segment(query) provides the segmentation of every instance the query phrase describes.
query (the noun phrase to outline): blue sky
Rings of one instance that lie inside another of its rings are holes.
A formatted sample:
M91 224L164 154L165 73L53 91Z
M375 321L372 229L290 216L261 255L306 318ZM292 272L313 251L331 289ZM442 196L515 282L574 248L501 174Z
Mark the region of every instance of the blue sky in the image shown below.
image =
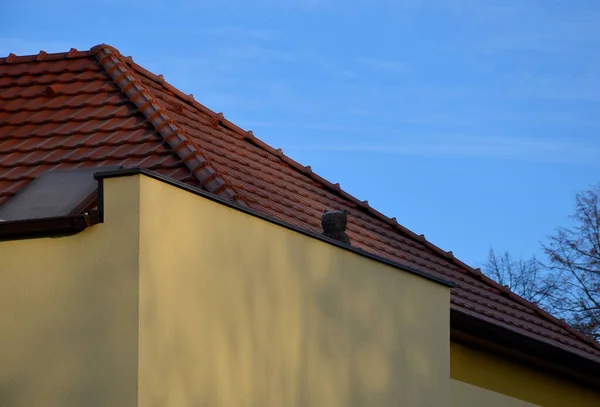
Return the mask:
M108 43L195 98L303 164L387 214L475 267L484 260L490 246L525 256L540 253L539 244L559 225L568 225L574 193L600 181L600 74L600 1L519 0L266 0L76 1L4 0L0 6L0 54L27 54L89 48L99 43Z

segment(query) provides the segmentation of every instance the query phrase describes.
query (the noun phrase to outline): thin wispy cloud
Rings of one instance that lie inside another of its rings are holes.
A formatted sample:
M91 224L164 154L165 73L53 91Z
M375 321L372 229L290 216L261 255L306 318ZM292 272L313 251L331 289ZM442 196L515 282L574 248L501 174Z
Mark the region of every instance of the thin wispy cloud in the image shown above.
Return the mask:
M201 97L217 109L225 111L228 109L257 111L260 107L266 111L273 108L301 111L311 108L311 104L319 104L317 96L312 97L300 94L307 92L307 87L292 86L289 79L299 71L303 72L303 76L319 78L312 82L315 92L320 90L319 82L334 83L356 78L358 73L346 64L322 52L299 47L290 47L271 41L251 41L245 38L231 42L219 41L221 37L243 37L248 33L265 38L278 35L273 31L261 31L240 27L235 31L231 31L227 28L206 29L210 39L202 53L188 55L174 54L164 59L169 62L156 68L170 82L187 92L193 89L197 97ZM147 66L152 69L155 61L148 61Z
M215 28L210 28L205 31L207 35L220 37L220 39L252 40L270 41L283 39L282 33L274 30L261 29L230 25L228 26L222 26Z
M415 142L413 138L405 137L403 142L393 142L381 143L373 142L359 143L315 144L308 146L295 145L290 147L300 151L306 151L336 153L371 153L387 155L399 155L430 158L434 157L515 160L533 162L574 164L581 164L594 163L600 154L600 150L597 146L584 144L566 140L542 140L521 138L499 137L477 137L467 136L461 137L452 136L429 138L428 140Z
M583 77L584 76L574 77L570 76L556 77L543 76L526 73L521 75L516 81L515 87L512 89L511 93L519 97L530 97L544 99L551 99L567 101L581 101L597 103L600 102L600 81L597 76Z
M295 68L304 70L311 69L335 76L346 77L354 77L355 73L347 67L346 63L318 51L305 48L290 46L283 44L276 45L260 43L249 41L237 41L233 43L217 42L219 36L226 35L213 33L213 37L207 50L197 56L187 56L175 55L171 57L192 65L198 65L202 67L213 66L218 66L236 67L238 71L247 69L253 65L266 71L280 66L285 69ZM243 35L246 29L241 29L237 34ZM257 73L263 72L258 69ZM265 31L264 36L268 36Z
M564 50L568 50L575 46L580 46L584 44L594 45L600 43L600 29L594 34L582 35L581 30L568 26L561 29L557 27L538 28L538 30L530 31L492 33L488 37L479 38L472 46L472 48L483 53L523 51L554 52Z
M410 11L421 11L425 10L436 11L441 11L454 14L473 13L474 9L485 7L486 12L509 12L513 10L513 7L494 0L254 0L251 2L240 0L217 0L212 3L219 7L237 7L245 5L250 5L255 8L270 8L312 11L335 10L341 13L350 13L358 9L375 7L389 10ZM190 0L178 0L185 2Z
M357 64L372 71L380 73L399 74L407 71L407 66L401 62L390 59L379 58L375 57L362 57L357 59Z
M575 48L585 49L585 47L596 46L600 43L600 9L596 7L589 7L590 3L578 3L578 7L570 7L568 3L551 0L540 2L523 1L507 1L504 8L499 10L489 1L477 2L471 9L471 13L475 13L477 17L468 22L466 26L471 28L476 35L469 36L459 43L451 45L455 48L460 47L484 54L504 53L526 51L545 53L551 53L571 51Z

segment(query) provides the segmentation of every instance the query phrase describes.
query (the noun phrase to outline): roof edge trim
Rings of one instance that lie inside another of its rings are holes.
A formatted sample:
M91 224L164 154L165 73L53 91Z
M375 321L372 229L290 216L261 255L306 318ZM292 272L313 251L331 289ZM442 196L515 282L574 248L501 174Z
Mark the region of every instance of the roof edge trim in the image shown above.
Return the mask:
M492 324L482 319L456 309L452 307L450 315L450 323L451 329L481 339L508 349L517 349L524 355L542 360L551 360L559 365L575 372L582 371L596 375L595 377L600 377L600 362L585 357L537 339L528 337L507 328ZM548 355L552 355L549 359Z
M10 221L0 221L0 241L18 240L35 238L54 237L66 236L76 234L95 224L100 222L93 212L89 214L82 214L57 217L30 219Z
M426 279L431 281L451 288L455 286L454 282L433 276L425 271L411 268L353 247L349 247L335 240L326 237L281 221L273 217L264 214L235 202L225 199L219 196L168 177L162 175L153 171L142 168L128 168L128 169L98 172L94 175L99 183L99 191L102 191L98 201L100 219L103 219L103 194L104 188L102 184L104 179L139 175L146 176L186 191L261 219L285 228L319 240L378 262Z

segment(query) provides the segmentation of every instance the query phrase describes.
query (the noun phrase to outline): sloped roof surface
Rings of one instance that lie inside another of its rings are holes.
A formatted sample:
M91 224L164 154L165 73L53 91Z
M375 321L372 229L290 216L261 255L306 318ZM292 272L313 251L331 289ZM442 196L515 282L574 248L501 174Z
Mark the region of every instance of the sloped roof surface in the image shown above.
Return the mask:
M455 281L457 285L452 289L451 304L453 309L600 363L600 345L507 290L439 248L370 207L314 173L240 128L165 82L162 76L150 73L108 45L99 45L88 51L71 50L67 53L26 56L11 55L0 59L0 204L11 198L18 190L47 170L104 166L143 167L206 190L294 225L317 233L321 231L320 219L324 209L348 209L348 233L354 246L404 265Z

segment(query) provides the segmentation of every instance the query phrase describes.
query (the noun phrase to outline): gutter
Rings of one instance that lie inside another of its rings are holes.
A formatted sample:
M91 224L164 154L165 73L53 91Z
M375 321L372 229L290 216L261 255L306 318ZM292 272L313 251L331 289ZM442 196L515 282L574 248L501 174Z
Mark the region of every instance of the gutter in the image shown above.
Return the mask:
M0 221L0 241L48 237L53 237L66 236L76 234L95 224L99 223L97 212L93 211L92 212L83 214L44 218L7 221Z
M465 312L452 308L450 315L451 337L453 341L483 348L487 351L495 351L500 354L508 355L529 365L533 363L545 368L549 368L562 375L584 381L590 384L595 388L600 384L600 357L595 358L591 355L587 356L561 348L556 345L520 333L506 327L499 326Z

